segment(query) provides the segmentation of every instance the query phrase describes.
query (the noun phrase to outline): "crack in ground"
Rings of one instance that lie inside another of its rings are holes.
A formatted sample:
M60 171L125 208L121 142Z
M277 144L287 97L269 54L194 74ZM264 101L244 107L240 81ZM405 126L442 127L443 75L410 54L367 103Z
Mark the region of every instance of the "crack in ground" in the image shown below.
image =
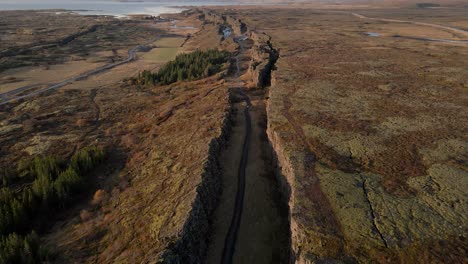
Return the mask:
M382 240L386 248L388 248L388 244L382 233L377 226L376 219L376 215L370 200L369 197L368 191L366 185L367 187L367 179L363 179L365 178L361 175L360 175L362 182L362 187L364 194L364 195L369 206L370 211L372 218L372 224L374 228Z

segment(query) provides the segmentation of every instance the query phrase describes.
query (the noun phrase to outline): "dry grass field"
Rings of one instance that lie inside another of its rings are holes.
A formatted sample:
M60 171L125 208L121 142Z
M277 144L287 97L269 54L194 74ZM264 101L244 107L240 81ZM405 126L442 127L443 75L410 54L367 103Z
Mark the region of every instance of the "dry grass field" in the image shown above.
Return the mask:
M181 46L187 35L201 30L194 27L179 30L163 23L128 21L117 31L112 27L99 29L98 33L89 33L57 49L70 51L63 56L65 63L53 64L46 70L41 66L9 68L1 73L7 77L17 77L23 80L2 87L2 92L23 85L40 82L51 83L76 74L88 67L100 65L100 58L113 54L114 41L110 41L108 46L97 47L100 40L112 36L119 45L118 50L124 51L138 44L152 42L153 49L148 52L138 52L136 61L123 65L81 81L77 81L60 89L0 106L0 166L2 170L9 164L42 155L50 155L61 158L67 158L77 150L90 145L103 147L108 155L105 163L90 175L91 181L88 190L76 198L76 203L49 219L48 227L41 233L41 238L54 262L63 263L72 260L78 263L155 262L162 258L168 248L180 239L188 221L204 222L208 216L194 212L196 205L200 211L214 207L215 198L211 206L199 202L200 185L207 181L211 183L203 190L216 197L216 175L219 169L212 156L218 153L226 135L225 128L230 110L228 91L218 75L198 81L177 83L167 86L139 86L126 84L123 79L136 76L142 70L155 70L184 50ZM81 61L67 61L77 50L69 45L82 45L86 52ZM149 59L153 52L170 48L170 54L160 53L156 62ZM200 25L200 21L192 17L182 17L184 24ZM220 43L220 36L214 33L211 43ZM198 41L195 36L186 43L194 47ZM199 233L204 234L206 227L200 226ZM133 30L129 37L126 27ZM196 243L207 243L198 238ZM3 65L9 63L8 58Z
M125 60L131 49L141 45L132 61L41 94L0 105L0 172L6 179L8 169L35 157L52 156L67 160L85 146L98 146L108 153L103 163L88 173L89 183L85 191L73 197L74 202L46 216L47 223L39 229L40 242L50 251L47 260L54 263L218 263L225 255L227 235L235 213L243 212L236 231L234 263L366 263L467 263L468 167L467 109L468 69L468 8L464 5L419 9L414 3L389 1L380 6L363 2L358 4L302 4L203 8L167 16L165 20L136 17L125 20L28 11L22 12L0 12L0 103L9 96L6 92L22 87L35 86L17 93L22 94L102 66ZM205 49L220 49L230 53L215 75L203 73L203 78L164 85L143 84L137 77L144 70L155 72L179 54ZM0 184L19 194L33 185L23 178L10 185L3 178ZM242 172L245 180L241 205L237 203ZM221 31L228 26L233 34L225 39Z
M268 133L292 192L290 198L292 245L297 262L304 263L338 260L348 262L413 263L466 262L466 217L468 208L466 203L467 169L466 107L468 80L468 43L447 43L391 37L397 34L401 36L461 40L467 38L464 34L431 26L358 18L351 13L357 13L374 18L396 19L444 25L463 25L468 9L464 8L442 10L398 9L341 10L278 8L246 9L223 11L241 18L257 31L268 34L274 47L280 52L268 101ZM368 32L379 33L378 37L368 36Z

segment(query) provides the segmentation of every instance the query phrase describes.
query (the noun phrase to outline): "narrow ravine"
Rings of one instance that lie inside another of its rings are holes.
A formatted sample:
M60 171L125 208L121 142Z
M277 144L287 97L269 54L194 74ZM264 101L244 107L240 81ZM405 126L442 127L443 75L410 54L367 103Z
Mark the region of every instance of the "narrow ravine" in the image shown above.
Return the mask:
M238 233L240 227L244 203L246 179L246 169L248 161L251 138L252 128L250 112L250 108L252 105L249 98L243 91L243 87L239 87L239 93L242 95L245 105L243 112L244 114L245 126L241 157L238 169L237 189L232 218L225 240L221 259L221 263L225 264L229 264L233 263L233 258L235 250ZM240 79L240 61L239 56L243 55L244 49L242 44L239 40L240 51L239 55L235 57L235 62L236 68L235 79Z
M232 131L227 147L220 159L223 170L222 181L222 194L219 205L214 217L213 232L207 258L207 263L225 264L236 263L287 263L289 256L289 227L287 203L282 200L275 174L275 165L266 133L266 99L267 89L254 88L246 88L240 77L247 70L250 57L248 41L244 38L238 38L239 50L238 54L234 59L235 72L232 77L227 79L232 97L234 113Z
M245 190L246 180L246 170L248 159L249 150L251 142L251 134L252 130L251 123L251 118L249 110L251 106L250 98L244 94L243 94L242 90L240 90L244 97L246 105L244 109L245 126L244 139L241 159L238 170L238 179L237 190L234 208L234 212L232 218L227 235L225 241L222 255L222 259L221 263L228 264L233 263L233 257L235 249L238 233L240 227L244 203Z

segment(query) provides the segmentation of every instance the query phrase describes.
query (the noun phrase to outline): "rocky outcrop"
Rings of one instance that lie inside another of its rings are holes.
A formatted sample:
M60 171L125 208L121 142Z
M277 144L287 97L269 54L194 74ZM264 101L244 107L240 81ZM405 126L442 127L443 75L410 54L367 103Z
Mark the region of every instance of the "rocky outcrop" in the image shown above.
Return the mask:
M271 130L271 122L269 114L277 109L272 107L270 100L267 100L266 107L266 111L268 116L267 131L266 131L271 149L273 166L275 170L276 178L279 188L281 199L288 207L288 218L290 237L289 241L290 249L289 263L295 263L298 259L299 246L301 239L297 236L301 233L297 231L297 225L292 215L291 209L295 207L294 194L295 171L299 166L292 161L288 151L287 143L284 138L278 135L278 131ZM275 84L275 78L274 74L275 64L279 58L279 51L274 48L271 42L271 37L264 33L260 34L256 32L250 32L250 38L253 42L253 46L251 49L251 59L247 75L254 86L264 88Z
M247 32L248 29L246 24L240 19L231 16L225 15L220 15L216 13L209 10L203 10L203 14L202 17L206 23L212 23L219 26L221 28L228 27L232 29L233 33L237 35L241 35Z
M247 32L247 25L240 19L235 18L230 16L225 16L225 23L226 23L231 26L231 27L236 35L241 35Z
M445 134L438 126L439 121L425 119L425 112L417 122L413 116L407 118L386 116L386 122L371 120L371 126L361 126L354 132L349 124L355 125L363 119L357 119L352 124L343 118L343 113L360 113L361 109L355 110L351 103L341 108L343 94L350 90L357 93L349 84L339 86L332 76L327 82L322 81L323 75L308 76L314 69L301 63L312 61L316 56L323 64L330 56L304 52L299 55L287 55L287 50L282 46L285 55L276 64L280 70L274 72L272 77L277 83L271 87L267 107L268 121L267 134L278 160L279 170L282 176L284 189L291 188L289 198L292 263L437 263L448 262L459 263L466 259L466 230L464 222L467 209L462 189L466 189L466 171L458 163L466 158L464 150L467 143L461 140L460 127L453 123L455 133ZM386 185L384 171L374 171L370 165L379 163L390 164L398 176L409 170L414 174L403 182L412 193L408 194L392 192ZM415 100L405 101L407 96L421 96L416 90L410 95L394 90L391 94L411 108ZM371 103L363 109L370 111L379 111L380 101L372 96L360 102ZM408 157L395 153L403 153L407 145L411 146ZM459 117L456 112L440 107L448 114ZM405 139L410 138L408 142L402 141L392 145L390 140ZM418 168L419 160L424 162L423 170L411 169ZM432 126L437 128L433 134L425 134ZM379 156L378 152L390 151L391 154ZM428 141L416 141L424 136L428 136ZM348 125L338 129L340 121ZM364 157L365 162L358 163L359 157ZM453 100L454 105L462 105L459 101ZM348 148L350 155L341 150Z
M276 129L276 124L284 120L277 120L278 115L277 114L280 109L278 109L275 101L268 100L266 106L267 115L268 117L267 134L276 162L277 169L276 172L277 179L280 185L283 197L288 201L289 212L290 236L290 263L312 263L301 254L301 246L307 239L295 216L297 194L296 193L296 176L301 173L301 165L298 158L296 160L294 153L298 154L300 153L290 141L286 140L288 137L279 130ZM273 72L272 79L275 79Z
M275 169L275 173L278 184L280 188L282 198L288 205L289 214L288 216L288 220L290 228L290 248L289 253L290 251L289 263L295 263L297 256L296 252L298 251L297 239L292 238L297 236L295 220L291 216L291 210L294 206L293 194L294 188L290 187L294 180L294 166L288 155L285 154L284 146L286 142L282 142L280 137L267 126L267 134L271 148ZM267 100L267 112L271 109L271 105Z
M279 51L274 48L271 42L271 37L264 33L251 32L249 37L253 40L254 44L253 48L251 50L252 54L251 55L252 59L247 73L252 82L254 86L261 87L266 87L271 85L273 79L270 73L274 70L274 66L279 57Z
M224 24L225 22L223 16L220 15L216 13L204 9L202 12L202 14L201 18L205 21L210 23L219 24Z
M270 86L273 79L270 73L274 70L274 66L279 57L279 51L274 48L271 42L271 37L265 33L261 33L253 31L248 33L249 39L253 41L253 46L251 49L251 60L247 74L248 78L252 82L253 86L260 87L266 87ZM200 16L205 22L214 24L219 26L219 34L224 34L226 28L228 28L237 36L247 33L248 29L247 25L240 19L227 15L223 15L207 10L203 10L203 15Z
M221 152L225 146L231 130L231 108L225 114L221 132L218 138L213 139L210 143L209 148L209 154L204 166L204 171L202 175L202 180L197 189L197 195L192 205L192 209L186 222L180 234L180 238L166 250L162 254L160 263L176 264L183 263L203 263L206 254L210 232L211 220L213 213L217 206L221 189L220 176L222 172L218 158Z

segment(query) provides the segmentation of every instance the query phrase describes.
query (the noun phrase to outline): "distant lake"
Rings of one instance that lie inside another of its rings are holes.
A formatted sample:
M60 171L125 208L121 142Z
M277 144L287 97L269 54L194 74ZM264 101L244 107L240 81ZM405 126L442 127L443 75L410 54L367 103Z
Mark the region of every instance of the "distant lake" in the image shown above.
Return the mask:
M163 13L174 13L181 12L183 8L176 8L173 6L196 6L211 5L234 5L238 3L207 1L176 1L154 2L128 2L106 1L78 0L0 0L0 10L24 10L57 9L73 10L80 14L87 15L104 15L123 16L133 14L138 14L159 15Z

